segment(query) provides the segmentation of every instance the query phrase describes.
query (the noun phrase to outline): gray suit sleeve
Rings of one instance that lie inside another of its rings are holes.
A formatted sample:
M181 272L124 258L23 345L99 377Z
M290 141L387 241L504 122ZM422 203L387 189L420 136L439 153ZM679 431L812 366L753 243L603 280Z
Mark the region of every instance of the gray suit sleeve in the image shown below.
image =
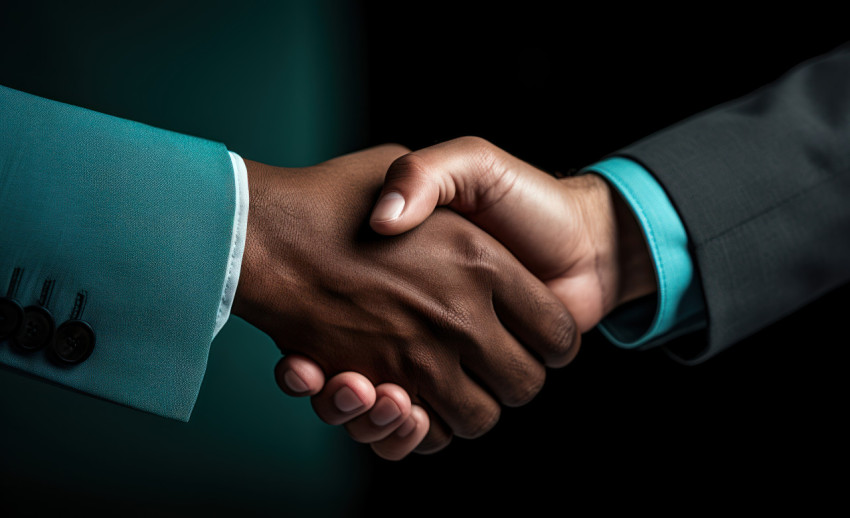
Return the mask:
M678 353L686 362L699 362L789 314L850 279L850 45L844 45L830 53L800 65L774 83L747 96L698 115L655 134L616 153L642 164L662 185L675 206L687 230L704 292L708 318L707 337L696 350Z

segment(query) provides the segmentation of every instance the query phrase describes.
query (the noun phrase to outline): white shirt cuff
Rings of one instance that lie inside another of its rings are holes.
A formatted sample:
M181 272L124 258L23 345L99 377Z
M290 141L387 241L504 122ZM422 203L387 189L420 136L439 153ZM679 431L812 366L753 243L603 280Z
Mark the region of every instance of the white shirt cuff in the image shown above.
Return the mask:
M229 257L227 266L226 275L219 307L216 318L214 336L219 332L229 318L240 274L245 245L248 210L249 206L247 169L241 157L235 153L229 152L234 172L235 184L235 205L234 218Z

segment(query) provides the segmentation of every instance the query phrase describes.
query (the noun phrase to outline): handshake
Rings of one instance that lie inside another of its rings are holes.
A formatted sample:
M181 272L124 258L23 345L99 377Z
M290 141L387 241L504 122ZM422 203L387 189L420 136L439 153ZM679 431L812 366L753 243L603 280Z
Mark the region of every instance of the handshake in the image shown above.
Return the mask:
M502 405L519 406L529 402L544 385L545 368L568 365L579 349L580 337L618 305L657 290L653 265L640 228L626 202L599 176L593 174L557 179L481 139L468 136L414 152L394 144L373 148L302 169L277 168L246 160L251 201L245 248L233 312L270 335L285 355L274 371L282 391L294 396L311 396L316 415L331 425L344 424L352 439L369 444L382 458L399 459L414 451L427 454L445 447L453 436L475 438L495 426Z

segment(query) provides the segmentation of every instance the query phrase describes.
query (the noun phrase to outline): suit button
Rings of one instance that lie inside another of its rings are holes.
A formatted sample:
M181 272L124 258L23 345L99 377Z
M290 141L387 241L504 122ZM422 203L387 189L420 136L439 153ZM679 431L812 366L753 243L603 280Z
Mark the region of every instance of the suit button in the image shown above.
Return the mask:
M6 297L0 297L0 340L6 338L15 334L24 316L24 312L21 306L13 299Z
M13 342L22 349L29 351L40 349L45 346L51 341L55 328L54 319L48 310L40 306L30 306L24 309L23 321L18 329Z
M52 349L56 357L64 363L75 364L82 362L91 354L95 344L95 334L91 326L86 322L79 320L69 320L60 325L56 331L56 335L52 345Z

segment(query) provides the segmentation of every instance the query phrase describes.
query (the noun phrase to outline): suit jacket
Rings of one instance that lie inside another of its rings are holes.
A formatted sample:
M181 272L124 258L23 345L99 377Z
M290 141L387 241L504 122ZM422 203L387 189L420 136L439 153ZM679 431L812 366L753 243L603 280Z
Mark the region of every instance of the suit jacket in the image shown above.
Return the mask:
M0 277L6 290L7 321L16 320L10 299L25 309L14 333L3 339L0 362L74 388L164 416L188 420L202 381L226 278L234 226L235 178L230 158L223 145L150 127L0 87L0 158L0 208ZM57 360L53 347L92 347L91 354L72 363ZM63 322L86 322L94 334L63 333Z
M0 362L90 393L162 415L187 420L198 393L226 277L233 231L235 190L231 163L223 145L160 130L0 87L2 179L0 202L4 213L0 244L0 270L11 280L7 295L25 306L55 313L53 327L65 319L80 320L81 296L97 339L96 352L76 366L52 362L41 352L0 348ZM850 210L850 148L850 45L797 67L777 82L746 97L684 121L618 152L642 164L661 182L684 221L703 287L708 317L707 340L696 351L674 351L688 362L702 361L850 279Z
M688 350L678 349L672 352L687 362L700 362L796 310L850 280L850 80L850 45L845 45L828 54L799 65L776 82L742 98L693 117L627 147L616 153L641 163L661 183L683 220L703 289L708 320L707 338Z
M106 236L122 227L136 237L100 250L117 261L102 271L94 285L79 279L94 277L90 256L69 254L49 274L30 262L14 261L8 256L28 254L32 235L0 249L4 268L0 296L5 296L15 266L24 270L18 295L23 306L38 302L45 277L56 280L49 306L58 326L69 319L78 291L88 290L88 299L81 316L96 332L95 348L85 362L56 371L115 392L106 401L29 374L57 368L44 347L28 355L32 371L0 365L0 491L8 516L93 510L92 515L114 514L115 508L189 514L275 514L284 500L287 513L339 516L357 499L366 450L315 417L307 400L288 397L278 389L271 370L281 353L268 337L238 318L231 318L210 346L216 302L193 322L194 310L164 310L159 301L176 302L215 291L216 274L201 257L194 267L178 266L177 258L203 254L169 238L154 247L155 234L171 225L180 236L184 224L207 226L196 213L183 221L150 209L151 201L172 199L177 215L192 198L207 212L216 199L226 199L233 171L205 202L200 189L182 194L168 179L186 177L180 170L153 171L147 180L129 175L138 165L102 171L102 180L86 184L104 197L52 189L54 200L41 204L54 216L50 236L95 235L97 230L63 228L67 217L106 210L121 216L104 218L97 227ZM202 174L192 184L213 179L198 161L228 160L222 141L245 156L266 162L295 166L315 163L363 146L358 133L360 70L346 65L357 61L350 16L329 16L353 10L355 6L335 1L318 3L286 2L199 6L183 2L71 5L61 2L5 2L0 10L0 37L4 50L0 85L182 133L178 135L125 121L127 131L163 133L158 144L175 152L174 161ZM95 380L76 373L104 354L116 360L111 372L126 379ZM167 340L147 353L168 352L173 358L153 357L132 366L120 363L144 354L147 348L130 341L159 334ZM205 374L189 423L184 423L189 385L205 361ZM98 292L114 274L108 291L137 287L154 305ZM6 206L0 208L0 234L19 231L20 219ZM177 266L200 281L196 290L184 291L186 278L166 274ZM94 253L97 241L66 241L73 250ZM146 182L165 192L134 195L132 187ZM162 225L124 225L145 214ZM75 154L74 160L83 165L110 158ZM142 275L163 290L159 295L131 276ZM180 350L184 332L196 335L188 350ZM179 366L186 377L179 384L167 372ZM21 355L4 339L0 352ZM109 329L122 331L123 339L111 341ZM118 252L134 244L145 254ZM25 192L49 189L45 185L24 186ZM146 412L123 406L148 403ZM45 177L47 170L35 169L34 180ZM144 387L136 396L126 394L133 386ZM157 330L159 317L172 331ZM4 202L7 176L0 176ZM0 125L10 115L3 104ZM82 141L76 144L90 148L98 143ZM48 252L63 253L57 242ZM192 161L178 156L198 152ZM159 389L156 374L166 374ZM68 206L67 214L50 206ZM70 186L58 173L55 180ZM211 238L224 246L223 236Z
M293 139L288 139L281 145L286 145L291 142L298 139L298 136L303 134L303 132L293 132ZM315 462L315 457L308 456L307 460L303 461L305 466L313 466ZM88 459L82 452L86 450L77 450L77 454L81 463ZM226 398L229 393L224 390L219 391L215 394L222 398ZM127 426L121 431L125 432L135 428L135 421L133 421L134 426ZM184 446L189 447L191 446L190 441L186 441L185 444L178 444L178 446ZM88 310L87 309L84 315L84 319L92 314ZM323 478L327 477L328 472L323 472L319 474ZM23 461L19 461L14 465L24 465ZM216 491L218 487L214 485L210 491ZM157 451L161 450L162 446L160 445L155 448ZM202 434L198 434L199 440L205 436ZM141 419L146 416L136 416L137 419ZM669 193L671 188L665 184L665 186L668 190ZM69 414L73 413L74 410L70 409L68 411ZM98 347L103 344L101 341L98 341ZM71 291L76 297L76 291L72 290ZM263 424L266 425L267 423L265 419L263 419ZM227 139L226 142L232 142L232 139ZM313 160L313 158L307 158L309 159L304 159L305 161L309 160ZM232 340L236 346L237 340ZM250 376L254 376L254 371L252 371ZM235 422L231 419L228 419L228 422ZM220 463L220 460L216 460L216 464ZM283 427L278 427L278 429L286 429ZM176 449L175 451L169 453L169 454L173 453L177 453ZM220 473L226 473L223 469ZM233 455L234 458L239 456L237 455ZM334 150L339 151L339 147ZM246 416L250 413L246 411ZM100 444L98 447L99 448L103 447ZM655 169L651 169L654 170L652 171L657 173ZM102 407L97 407L98 409L102 409ZM227 445L232 446L229 442ZM240 148L244 150L244 146ZM327 151L326 147L323 151ZM310 435L306 433L302 435ZM119 464L123 464L123 462L119 462ZM217 424L215 421L212 423ZM194 418L193 421L197 421ZM158 421L164 421L163 419ZM313 430L309 431L313 433ZM283 487L281 485L277 487ZM300 487L306 487L305 485ZM639 160L641 159L635 157ZM681 208L681 203L679 205ZM712 310L709 308L710 312ZM10 437L12 435L10 432ZM10 463L6 465L11 465ZM292 471L297 471L296 469ZM203 447L203 444L200 446ZM271 442L268 443L271 444ZM159 479L159 473L158 476ZM321 155L324 156L326 155ZM686 221L687 223L687 218ZM100 334L99 337L100 339ZM118 409L121 410L123 409ZM140 444L142 443L137 443ZM211 449L213 448L208 448Z

